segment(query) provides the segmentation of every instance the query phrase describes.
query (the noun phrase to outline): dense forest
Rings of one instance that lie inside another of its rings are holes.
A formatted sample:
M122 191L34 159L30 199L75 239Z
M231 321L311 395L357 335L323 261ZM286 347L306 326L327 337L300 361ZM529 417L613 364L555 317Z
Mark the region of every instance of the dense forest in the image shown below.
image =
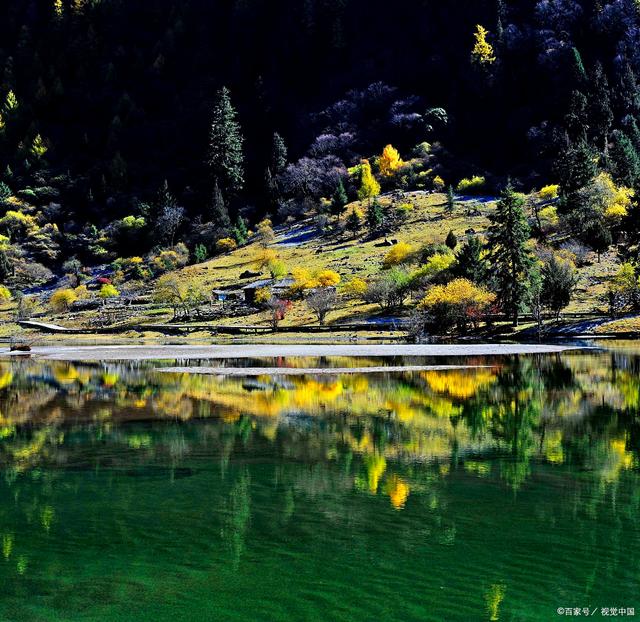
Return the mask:
M483 179L483 193L495 195L510 180L516 190L531 192L549 184L560 184L559 213L574 214L589 182L604 171L613 187L635 188L640 182L640 97L636 77L640 70L640 12L636 0L456 0L449 2L410 0L395 8L376 0L293 0L284 4L257 0L161 0L135 3L112 0L8 0L0 5L0 197L4 214L0 226L6 241L0 262L0 277L20 287L38 282L70 260L91 265L167 247L183 242L192 259L210 256L221 239L241 244L265 214L277 222L325 209L339 216L346 201L367 196L366 175L376 175L384 190L439 190L456 187L462 179ZM601 222L584 209L572 222L594 248L612 242L624 227L618 221L607 240L597 240ZM632 238L636 226L625 227Z

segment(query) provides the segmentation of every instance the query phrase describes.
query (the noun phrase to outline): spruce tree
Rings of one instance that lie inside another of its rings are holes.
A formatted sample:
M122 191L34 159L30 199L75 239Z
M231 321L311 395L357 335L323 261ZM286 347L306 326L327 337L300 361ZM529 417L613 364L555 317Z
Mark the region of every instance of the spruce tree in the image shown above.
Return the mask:
M596 155L586 142L582 141L560 152L554 164L554 169L560 183L561 191L564 196L568 196L584 186L597 174Z
M467 279L475 283L480 284L486 280L487 272L486 262L483 257L483 245L480 239L474 236L467 241L456 255L456 263L453 270L454 274L458 277Z
M636 150L631 141L623 131L619 130L615 130L612 135L612 144L608 155L609 167L613 178L618 183L628 187L636 187L640 177L640 158Z
M579 89L584 87L587 83L587 75L581 55L577 48L573 47L571 51L570 64L570 71L572 84Z
M635 74L629 63L625 63L620 73L617 86L615 92L619 113L621 117L628 115L637 116L640 112L640 92Z
M287 165L287 148L283 138L276 132L273 135L270 167L273 174L277 176L283 172Z
M224 86L218 93L217 100L213 109L210 133L209 152L208 162L211 169L213 178L217 181L221 191L229 198L236 196L242 189L244 184L244 161L242 149L243 141L239 124L236 119L236 112L232 105L229 90Z
M513 188L510 184L502 193L494 214L490 217L491 224L488 230L488 245L493 273L494 285L500 305L504 313L511 317L514 325L517 326L519 315L526 298L528 275L532 260L525 246L530 232L524 209L524 199L516 194Z
M347 229L355 236L360 229L361 225L361 219L359 215L356 210L352 210L347 217L345 225Z
M225 202L224 197L217 178L214 181L214 185L211 200L211 220L219 228L227 232L231 224L228 210Z
M346 208L348 200L347 193L346 193L342 179L340 179L333 194L330 209L332 215L336 216L337 220L339 221Z
M564 124L569 139L572 143L583 142L587 142L588 118L588 101L585 95L580 90L575 90L572 94L568 113L564 116Z
M609 87L606 75L600 62L597 62L592 73L591 80L589 105L590 103L589 117L591 133L592 138L595 144L602 148L602 152L606 153L608 136L610 130L613 122L613 113L611 108L610 93Z
M384 212L382 206L376 197L368 206L366 213L366 224L368 229L371 234L374 234L379 231L384 221Z
M238 245L242 245L245 244L248 238L248 231L247 227L246 222L243 217L239 215L237 219L235 227L233 229L233 235Z
M622 121L624 131L630 140L636 151L640 153L640 129L636 120L633 116L627 115Z
M457 238L453 230L450 230L445 240L445 245L453 251L456 247L458 243Z
M455 196L453 186L449 185L447 189L446 198L446 203L445 210L448 214L452 214L455 208Z

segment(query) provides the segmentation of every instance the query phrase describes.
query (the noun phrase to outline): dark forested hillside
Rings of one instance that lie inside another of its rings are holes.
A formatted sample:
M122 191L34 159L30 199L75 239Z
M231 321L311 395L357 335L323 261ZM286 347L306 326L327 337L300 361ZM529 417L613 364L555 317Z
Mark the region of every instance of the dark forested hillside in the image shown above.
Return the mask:
M403 188L428 188L480 173L498 188L509 177L524 190L558 180L565 191L594 159L627 186L635 187L640 169L638 162L640 102L635 78L640 69L640 15L635 0L450 0L408 0L395 6L379 0L220 0L156 0L152 2L113 0L6 0L0 6L0 159L4 197L14 196L40 210L60 230L55 259L79 255L90 261L105 250L114 252L134 238L148 247L182 238L193 248L199 241L209 246L235 226L244 229L240 214L253 223L266 213L285 218L334 193L340 180L350 198L356 196L346 171L392 143L405 159L423 157L425 166L406 173ZM139 232L121 231L126 216L138 219ZM110 226L106 250L97 230Z

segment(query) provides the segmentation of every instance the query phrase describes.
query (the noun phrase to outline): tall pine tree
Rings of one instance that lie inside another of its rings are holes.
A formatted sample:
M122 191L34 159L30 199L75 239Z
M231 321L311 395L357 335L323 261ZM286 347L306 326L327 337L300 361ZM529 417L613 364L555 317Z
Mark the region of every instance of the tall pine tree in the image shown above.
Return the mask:
M287 148L283 138L276 132L274 132L272 142L272 147L270 167L273 175L276 176L284 172L287 165Z
M610 93L607 77L600 62L597 62L594 68L591 76L590 95L590 108L589 113L591 137L598 149L601 149L603 153L607 153L607 143L608 137L613 121L613 113L611 108Z
M244 161L242 148L243 142L240 126L236 119L236 112L232 105L229 90L224 86L218 93L216 102L213 109L210 137L208 162L212 172L212 178L216 180L223 195L229 198L237 196L244 186Z
M515 327L518 323L518 319L526 298L528 274L532 264L532 260L525 246L530 232L524 209L524 199L516 193L510 184L502 193L494 214L491 217L491 224L488 230L488 245L493 273L494 285L498 297L498 301L504 313L511 317Z
M640 178L640 159L632 142L622 130L615 130L612 134L612 142L608 156L609 166L612 176L616 182L632 188L636 187Z

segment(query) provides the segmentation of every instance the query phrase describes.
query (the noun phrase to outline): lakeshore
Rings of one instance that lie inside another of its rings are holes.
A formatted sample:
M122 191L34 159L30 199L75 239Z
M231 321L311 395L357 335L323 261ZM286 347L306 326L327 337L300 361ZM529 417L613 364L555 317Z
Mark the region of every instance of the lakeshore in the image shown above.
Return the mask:
M239 359L285 357L315 357L338 356L363 357L389 357L400 356L425 357L479 356L558 353L573 349L582 349L577 346L569 345L529 344L365 344L361 345L345 344L334 345L292 344L232 344L228 345L139 345L53 346L33 347L28 356L39 359L61 361L118 361ZM26 354L2 349L0 356L20 357Z

